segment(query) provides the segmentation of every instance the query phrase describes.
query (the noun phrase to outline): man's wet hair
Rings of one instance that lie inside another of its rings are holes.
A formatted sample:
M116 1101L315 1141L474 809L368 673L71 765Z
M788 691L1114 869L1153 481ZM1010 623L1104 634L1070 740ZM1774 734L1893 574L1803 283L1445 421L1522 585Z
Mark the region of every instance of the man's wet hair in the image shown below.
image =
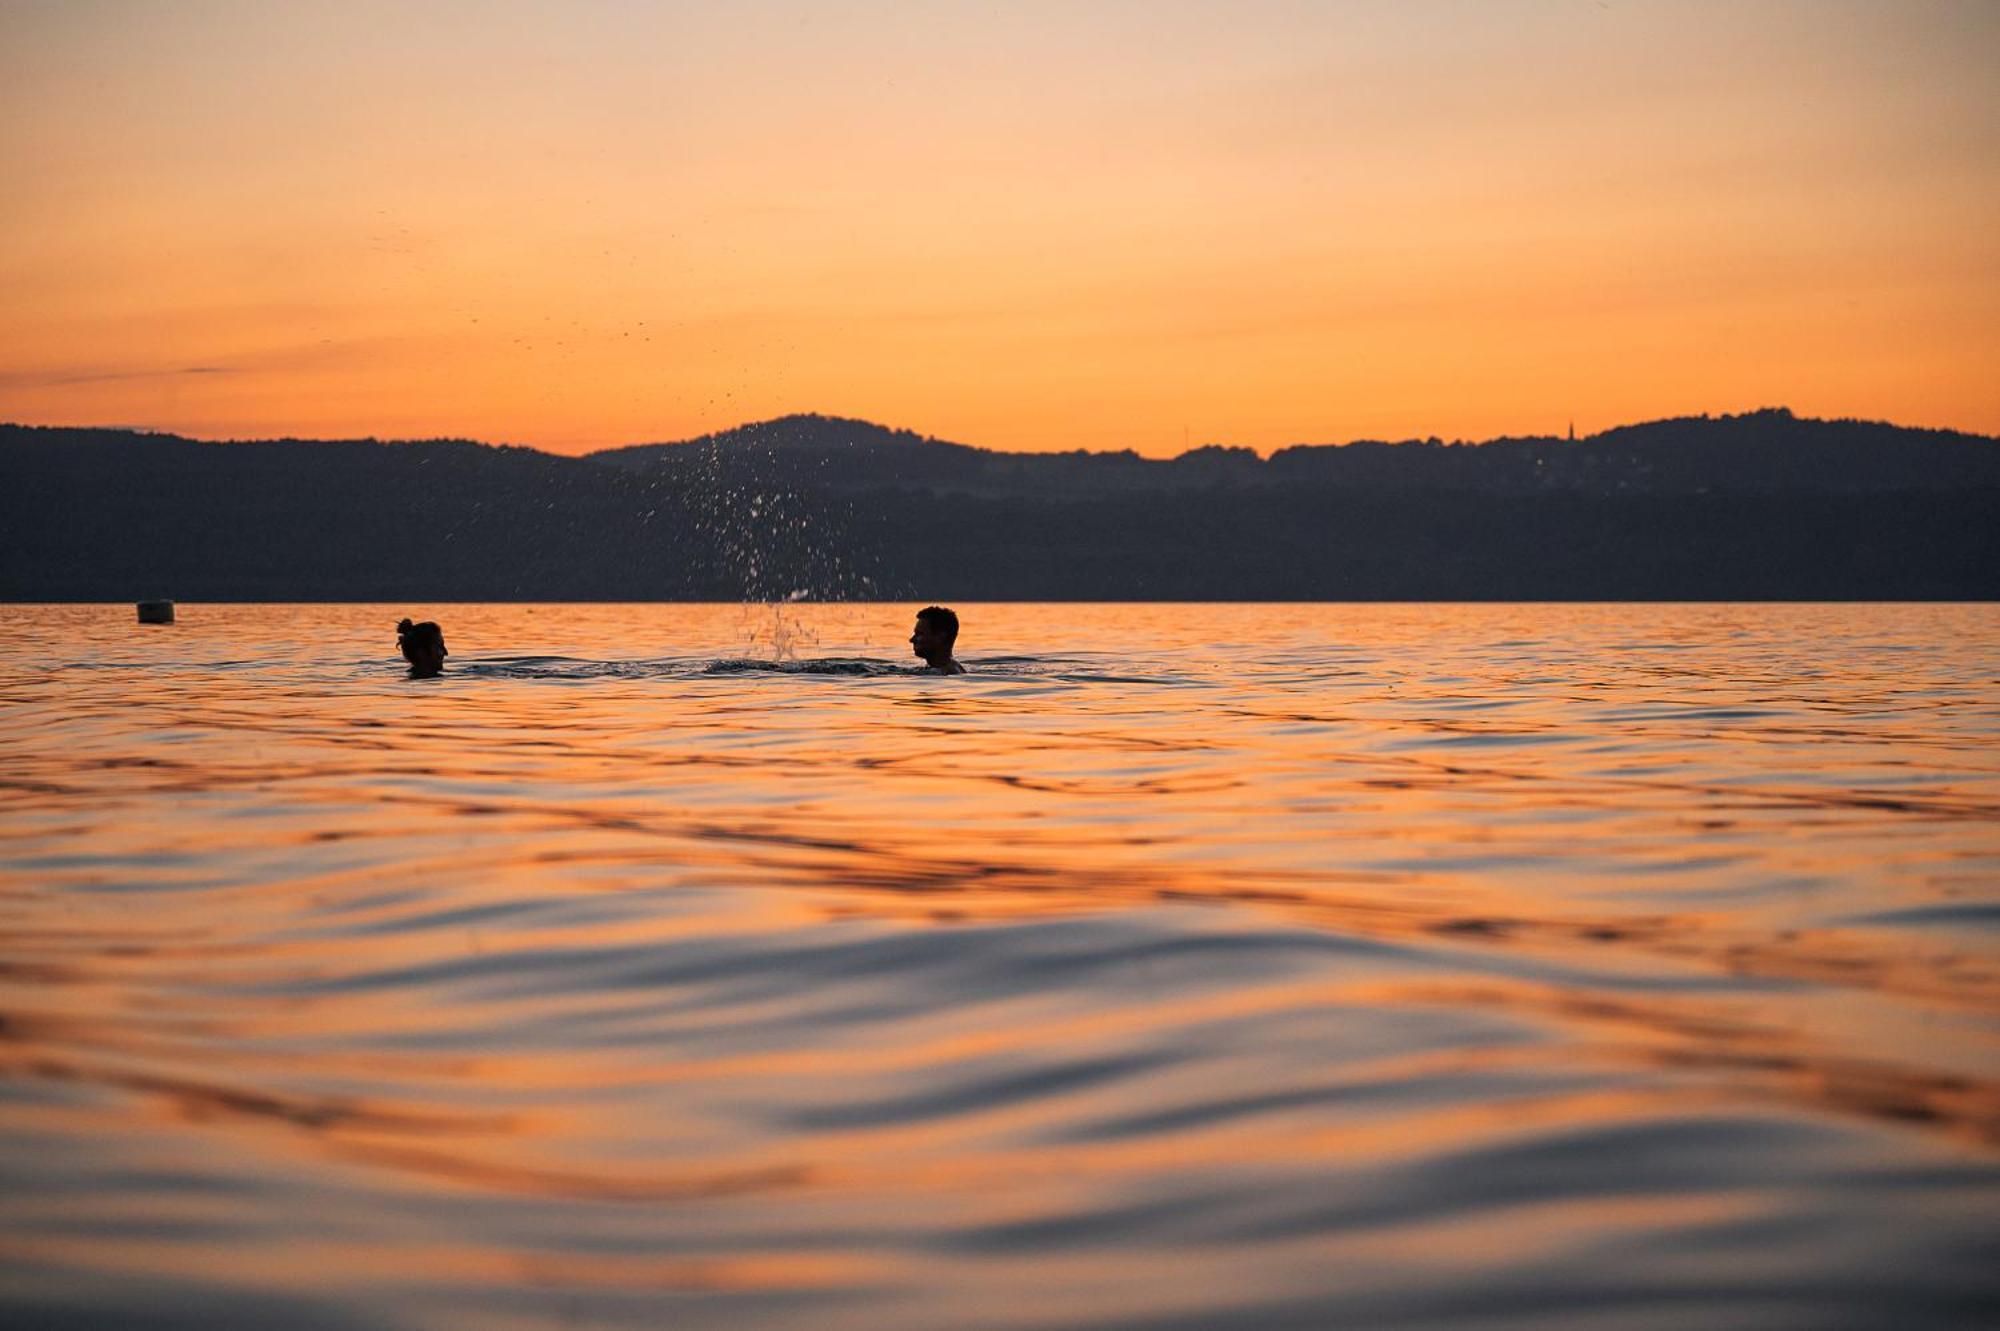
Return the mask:
M951 609L935 605L931 605L919 610L915 616L919 622L928 621L936 628L941 630L949 640L955 640L959 630L959 622L956 613Z

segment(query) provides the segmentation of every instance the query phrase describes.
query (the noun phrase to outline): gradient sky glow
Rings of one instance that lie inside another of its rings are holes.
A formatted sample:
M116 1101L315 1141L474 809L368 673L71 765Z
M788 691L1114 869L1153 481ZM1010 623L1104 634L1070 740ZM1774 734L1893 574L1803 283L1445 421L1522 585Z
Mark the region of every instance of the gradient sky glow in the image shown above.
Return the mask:
M992 448L1181 450L1184 441L1251 444L1588 430L1650 417L1767 406L2000 432L2000 4L1579 0L1358 3L717 3L31 2L0 0L0 419L46 424L128 424L211 437L456 434L567 451L688 435L799 410L852 415Z

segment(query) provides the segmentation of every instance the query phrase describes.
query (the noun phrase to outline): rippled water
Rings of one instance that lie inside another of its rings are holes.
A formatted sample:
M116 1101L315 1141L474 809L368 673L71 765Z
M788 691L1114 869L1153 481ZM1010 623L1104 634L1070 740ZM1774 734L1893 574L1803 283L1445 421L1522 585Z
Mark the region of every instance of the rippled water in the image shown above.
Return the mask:
M964 678L905 673L909 607L183 606L177 627L139 628L128 605L0 609L0 1315L49 1326L1049 1328L1977 1325L2000 1294L2000 610L1992 606L1047 606L965 606ZM397 617L438 617L454 654L441 680L408 682L391 657Z

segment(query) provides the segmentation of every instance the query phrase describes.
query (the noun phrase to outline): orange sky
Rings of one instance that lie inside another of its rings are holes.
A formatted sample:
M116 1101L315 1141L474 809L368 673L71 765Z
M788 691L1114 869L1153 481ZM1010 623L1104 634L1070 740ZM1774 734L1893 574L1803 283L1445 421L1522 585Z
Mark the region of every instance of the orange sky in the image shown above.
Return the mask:
M455 434L566 451L690 435L798 410L856 416L993 448L1180 450L1184 441L1250 444L1587 430L1654 416L1766 406L2000 432L2000 4L1573 0L1359 3L514 3L24 2L0 12L0 420L149 426L207 437Z

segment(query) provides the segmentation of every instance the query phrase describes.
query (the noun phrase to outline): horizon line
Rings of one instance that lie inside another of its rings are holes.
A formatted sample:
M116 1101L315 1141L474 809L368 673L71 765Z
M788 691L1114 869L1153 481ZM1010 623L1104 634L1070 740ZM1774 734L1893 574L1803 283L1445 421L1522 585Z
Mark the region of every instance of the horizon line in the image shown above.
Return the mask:
M18 421L0 421L0 429L60 432L117 432L217 446L290 443L371 443L385 446L451 443L494 449L520 449L550 457L579 460L631 449L686 447L793 421L821 421L864 426L894 434L913 436L919 442L967 448L1006 456L1031 457L1091 456L1133 457L1143 461L1174 461L1208 450L1247 452L1264 462L1280 453L1299 448L1341 448L1359 445L1477 447L1506 442L1584 443L1615 432L1684 421L1729 421L1761 416L1779 417L1803 423L1865 425L1999 442L2000 437L1955 427L1905 425L1885 418L1804 416L1781 404L1734 412L1692 412L1621 423L1585 434L1561 433L1490 436L1482 439L1411 435L1396 439L1369 437L1319 442L1301 441L1263 449L1216 440L1191 444L1175 454L1150 455L1132 448L1093 450L1087 448L1012 450L954 440L864 418L811 411L791 412L682 438L610 444L580 452L563 452L532 444L488 440L461 435L407 436L358 435L338 436L276 435L203 438L160 427L128 424L49 425Z

